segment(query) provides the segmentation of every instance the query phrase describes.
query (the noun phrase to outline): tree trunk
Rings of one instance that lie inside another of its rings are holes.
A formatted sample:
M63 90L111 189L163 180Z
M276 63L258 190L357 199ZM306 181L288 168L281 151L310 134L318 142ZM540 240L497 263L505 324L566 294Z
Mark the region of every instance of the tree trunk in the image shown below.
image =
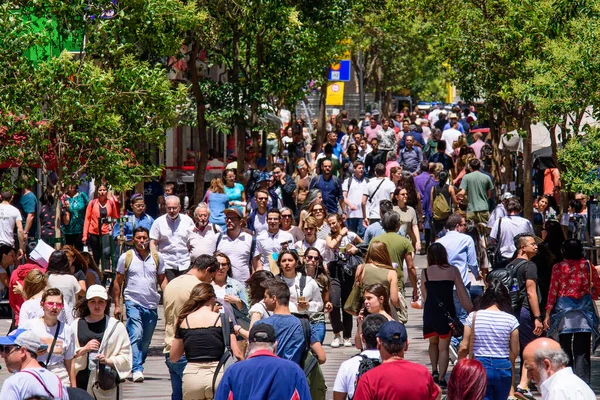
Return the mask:
M208 162L208 148L207 129L205 116L206 106L204 96L200 89L198 71L196 67L196 60L200 50L198 42L194 42L188 61L188 69L191 75L192 90L196 103L197 110L196 117L199 138L200 154L200 158L195 160L194 187L194 205L202 201L204 195L205 175Z
M327 68L323 76L324 82L321 86L321 91L320 95L319 108L318 122L316 142L314 145L314 150L317 155L321 148L322 143L325 141L327 133L326 126L327 122L326 115L327 84L327 78L329 74L329 68Z
M494 178L494 182L498 191L501 186L501 182L502 174L501 170L502 164L502 155L499 148L501 133L502 119L500 113L496 119L494 113L494 107L492 103L488 104L490 125L490 134L492 145L492 169L491 173Z
M523 159L524 191L523 212L526 219L533 221L533 191L532 168L532 141L531 122L528 111L529 107L525 105L526 110L522 111L527 114L522 118L521 128L527 132L523 142Z
M55 211L55 217L54 221L55 229L55 239L57 239L54 245L55 249L60 249L60 243L59 239L62 237L61 222L61 202L60 198L62 194L62 184L59 180L53 188L53 194L55 205L54 203Z
M390 118L392 113L393 99L393 92L392 88L390 88L386 90L384 98L382 104L381 108L382 106L381 112L384 118ZM393 126L393 123L389 125Z

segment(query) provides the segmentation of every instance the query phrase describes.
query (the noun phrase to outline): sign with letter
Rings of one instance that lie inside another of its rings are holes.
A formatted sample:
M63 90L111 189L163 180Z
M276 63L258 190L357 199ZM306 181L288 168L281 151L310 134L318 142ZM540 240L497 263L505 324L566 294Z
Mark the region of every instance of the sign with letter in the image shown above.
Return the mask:
M330 82L327 86L327 91L326 106L344 106L344 82Z

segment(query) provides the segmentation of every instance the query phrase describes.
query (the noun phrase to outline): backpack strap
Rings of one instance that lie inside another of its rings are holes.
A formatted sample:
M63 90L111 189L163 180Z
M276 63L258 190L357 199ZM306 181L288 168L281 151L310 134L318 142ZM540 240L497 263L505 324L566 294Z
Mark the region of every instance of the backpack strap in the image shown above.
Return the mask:
M374 192L368 197L368 202L371 202L374 196L377 192L385 180L385 178L382 178L379 184L376 188Z
M210 224L212 225L212 229L214 234L218 234L220 232L217 229L216 225L213 223L214 224Z
M252 239L251 244L249 259L249 270L251 276L252 274L252 265L253 255L255 251L256 247L256 235L252 235Z
M61 326L61 322L57 321L56 329L50 349L49 349L45 364L46 368L47 368L53 352Z
M223 235L222 231L218 236L217 239L216 243L215 250L218 250L218 247L222 239Z
M221 313L220 317L222 325L222 331L225 349L225 350L215 370L212 381L212 387L213 393L215 393L216 383L217 378L220 371L223 367L225 363L232 355L230 344L230 327L228 318L226 313Z
M25 369L25 370L18 371L18 373L26 373L29 375L33 376L42 386L46 392L48 396L52 399L53 399L57 398L52 394L43 381L38 375L37 373ZM63 394L63 385L61 379L57 376L56 376L59 381L59 391L58 398L62 400Z

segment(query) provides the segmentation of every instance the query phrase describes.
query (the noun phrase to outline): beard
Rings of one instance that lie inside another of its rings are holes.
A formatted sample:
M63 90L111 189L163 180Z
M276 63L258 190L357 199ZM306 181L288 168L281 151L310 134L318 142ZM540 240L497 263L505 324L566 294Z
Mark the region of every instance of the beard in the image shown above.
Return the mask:
M535 382L539 385L540 385L549 378L549 376L545 369L540 367L538 367L539 382Z

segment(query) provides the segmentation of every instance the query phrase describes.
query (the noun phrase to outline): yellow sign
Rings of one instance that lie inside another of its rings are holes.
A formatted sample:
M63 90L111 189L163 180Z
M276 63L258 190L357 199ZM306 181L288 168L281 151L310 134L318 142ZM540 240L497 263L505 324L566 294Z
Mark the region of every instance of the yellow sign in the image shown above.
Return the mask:
M327 91L326 106L344 106L344 82L329 82L327 86Z

